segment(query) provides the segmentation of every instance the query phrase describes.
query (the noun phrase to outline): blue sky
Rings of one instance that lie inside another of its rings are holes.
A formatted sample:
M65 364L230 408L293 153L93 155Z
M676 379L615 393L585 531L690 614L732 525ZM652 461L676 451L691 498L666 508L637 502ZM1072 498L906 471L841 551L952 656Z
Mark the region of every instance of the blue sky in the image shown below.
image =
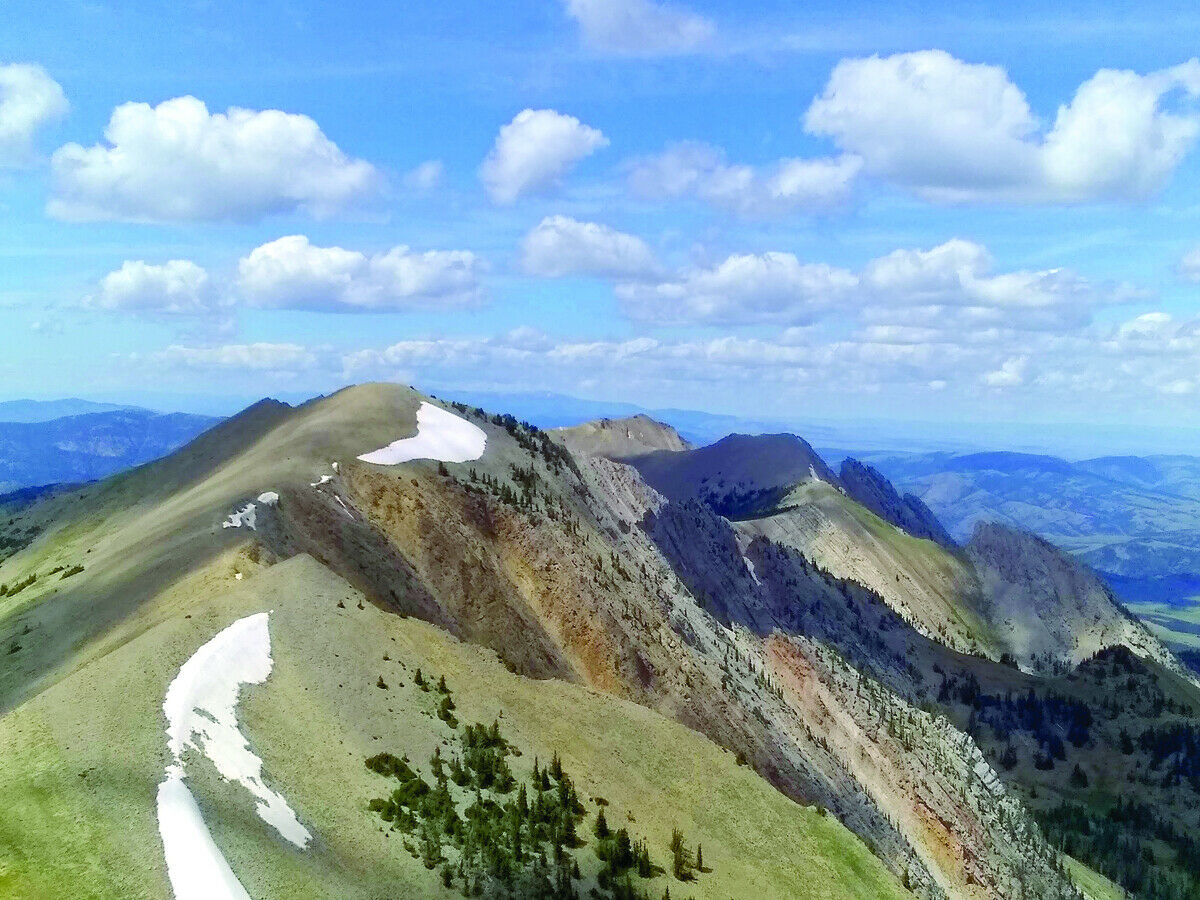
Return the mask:
M1193 41L1200 14L1182 4L1008 4L1001 19L992 4L656 3L651 0L552 0L506 4L176 3L6 3L0 44L0 393L5 397L78 395L211 410L265 394L311 394L363 379L397 379L435 390L550 390L592 398L773 417L1084 423L1144 428L1191 423L1200 386L1199 256L1200 70Z

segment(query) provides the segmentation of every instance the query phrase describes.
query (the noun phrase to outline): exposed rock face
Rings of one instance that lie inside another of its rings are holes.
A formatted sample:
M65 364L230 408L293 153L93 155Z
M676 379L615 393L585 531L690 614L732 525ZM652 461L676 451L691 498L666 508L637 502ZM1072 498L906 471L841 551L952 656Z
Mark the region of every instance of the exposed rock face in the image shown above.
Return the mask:
M979 524L965 549L979 576L983 590L981 613L1020 663L1036 670L1054 670L1076 665L1108 646L1123 645L1176 671L1182 671L1171 653L1138 621L1131 616L1111 592L1089 569L1037 536L999 524Z
M1078 892L1061 873L1057 856L1019 801L1007 791L972 739L942 718L917 709L876 682L846 665L837 654L811 640L774 636L766 644L766 665L785 687L785 702L800 715L805 728L840 759L853 760L859 784L901 833L906 835L925 870L934 876L937 887L950 897L1039 898L1078 898Z
M678 452L691 449L691 445L671 426L657 421L643 414L613 420L606 418L572 427L556 429L555 433L576 455L590 455L618 459L632 458L656 451Z
M656 515L646 516L643 527L697 600L723 624L741 623L757 630L770 629L775 622L761 607L760 592L761 584L752 560L745 556L735 533L726 520L718 516L707 507L694 501L669 504Z
M949 548L955 547L956 543L924 502L913 494L905 494L902 498L892 484L879 471L868 465L852 458L846 458L840 468L840 477L847 494L880 517L916 537L929 539Z
M626 464L614 461L602 456L579 456L577 460L584 480L598 496L605 497L618 521L618 528L641 521L649 513L656 513L667 504L667 499L645 483L635 469Z
M731 435L711 445L681 453L656 452L631 460L648 484L673 501L699 500L728 518L741 518L771 507L797 484L818 480L837 486L839 479L807 442L793 435Z

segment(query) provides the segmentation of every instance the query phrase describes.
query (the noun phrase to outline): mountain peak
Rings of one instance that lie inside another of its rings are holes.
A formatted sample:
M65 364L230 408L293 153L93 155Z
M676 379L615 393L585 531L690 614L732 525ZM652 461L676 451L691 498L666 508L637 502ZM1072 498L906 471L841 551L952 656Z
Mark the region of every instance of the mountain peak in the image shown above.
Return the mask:
M603 418L554 431L573 452L616 459L629 459L658 451L677 452L691 450L691 446L672 426L656 420L644 413L618 418Z
M633 460L646 482L673 501L699 500L731 519L745 517L777 502L795 485L817 480L840 488L840 480L806 441L794 434L770 434L758 435L732 434L710 445L680 452L659 451L643 455Z
M1088 567L1031 532L994 522L979 522L965 550L980 579L984 598L983 616L1010 639L1012 655L1021 662L1043 670L1065 665L1076 665L1103 648L1121 644L1172 669L1180 669L1167 650L1140 622L1133 618L1101 580Z

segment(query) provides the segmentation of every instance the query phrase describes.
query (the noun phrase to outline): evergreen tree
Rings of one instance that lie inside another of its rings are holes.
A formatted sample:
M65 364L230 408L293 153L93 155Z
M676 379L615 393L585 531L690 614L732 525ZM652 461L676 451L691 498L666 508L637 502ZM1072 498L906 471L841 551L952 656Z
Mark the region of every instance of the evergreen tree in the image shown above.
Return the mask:
M691 872L693 865L692 857L684 842L684 837L681 831L677 827L672 833L670 848L674 877L679 880L690 880Z
M610 835L610 830L604 814L603 808L601 808L598 813L596 821L593 830L596 837L602 840L606 838Z

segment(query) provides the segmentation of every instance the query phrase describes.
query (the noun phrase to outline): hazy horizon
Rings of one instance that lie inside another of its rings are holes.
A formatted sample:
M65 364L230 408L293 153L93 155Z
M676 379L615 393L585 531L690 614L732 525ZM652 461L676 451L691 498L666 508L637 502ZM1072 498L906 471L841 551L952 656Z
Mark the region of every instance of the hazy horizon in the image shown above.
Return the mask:
M692 438L706 443L732 432L764 433L776 430L798 434L821 451L848 453L891 451L899 453L1004 451L1058 456L1073 460L1120 455L1175 455L1200 456L1200 428L1143 428L1071 423L995 423L903 420L880 418L754 418L703 408L653 408L628 400L607 400L549 392L509 393L415 386L418 390L441 397L481 405L493 412L509 412L543 427L560 427L599 418L645 413L658 416ZM296 406L322 394L277 392L262 396L230 397L130 395L53 397L14 397L0 399L0 405L22 402L53 403L70 400L221 417L233 415L267 396Z

